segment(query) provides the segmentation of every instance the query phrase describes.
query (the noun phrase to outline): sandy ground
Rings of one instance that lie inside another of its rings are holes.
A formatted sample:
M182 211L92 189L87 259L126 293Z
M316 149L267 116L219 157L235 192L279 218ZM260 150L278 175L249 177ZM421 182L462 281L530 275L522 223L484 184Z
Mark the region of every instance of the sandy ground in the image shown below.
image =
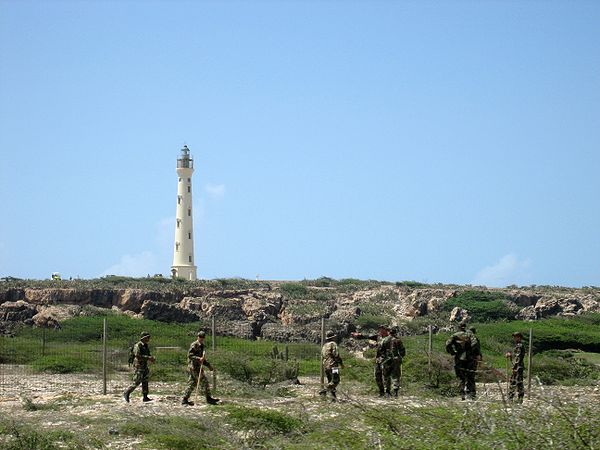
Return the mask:
M130 381L127 372L114 375L107 385L107 395L102 395L103 385L99 376L78 374L52 375L28 373L25 368L17 366L0 366L0 410L18 423L37 424L46 429L60 427L74 431L94 427L95 433L105 434L107 448L124 449L136 448L137 439L118 435L118 426L126 419L154 416L165 417L174 415L200 419L205 414L219 415L219 407L206 405L201 399L195 407L181 407L180 402L185 380L179 383L151 383L151 396L155 401L143 404L139 389L133 393L129 404L123 401L121 393ZM378 397L357 394L350 384L344 384L343 379L338 392L339 402L333 407L323 408L323 403L318 394L320 383L317 377L300 378L301 385L292 384L284 386L293 396L287 397L268 396L256 399L222 397L223 402L262 408L270 408L286 411L301 411L315 419L349 413L348 404L356 403L386 406L391 402L398 407L415 408L426 406L440 405L440 400L403 395L396 399L382 399ZM600 403L600 387L550 387L534 386L531 398L526 400L526 405L543 404L541 398L568 396L579 401ZM501 403L502 397L498 384L478 384L478 403ZM443 402L462 404L469 403L454 399L448 399ZM27 402L41 407L37 410L28 410ZM223 379L218 382L226 384L227 380ZM47 410L43 405L53 405Z

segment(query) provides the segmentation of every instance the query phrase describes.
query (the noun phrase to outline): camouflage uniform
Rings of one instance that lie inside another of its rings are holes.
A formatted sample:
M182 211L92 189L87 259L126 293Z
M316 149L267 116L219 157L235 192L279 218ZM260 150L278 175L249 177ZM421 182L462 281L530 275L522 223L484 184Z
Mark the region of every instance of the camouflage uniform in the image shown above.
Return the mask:
M394 396L397 397L398 395L398 391L400 387L401 367L403 358L406 354L406 351L401 339L397 335L397 329L392 329L391 340L391 355L392 353L391 376L392 385Z
M146 337L150 337L149 333L142 333L142 339L134 345L133 351L134 359L133 363L134 371L132 384L127 388L123 395L125 401L129 402L129 396L140 384L142 385L143 401L151 401L148 397L149 389L149 362L154 360L150 353L149 345L142 340Z
M391 378L393 367L392 344L392 337L388 335L379 339L377 346L375 376L376 381L379 391L380 396L386 395L391 396Z
M525 349L522 342L516 342L512 356L512 372L510 380L509 399L513 402L516 389L518 392L518 402L522 404L524 396L524 381L523 383L524 365Z
M334 400L336 399L336 389L340 381L340 376L339 372L340 368L343 364L342 359L339 354L337 343L335 341L335 334L332 332L327 332L327 342L323 345L321 353L323 366L328 383L326 388L319 393L324 397L328 391Z
M357 339L377 340L377 349L374 374L376 383L379 389L379 395L382 396L386 395L391 396L390 390L391 390L392 354L392 338L389 334L382 336L379 334L369 336L365 336L359 333L354 333L351 335ZM379 330L385 330L389 333L389 328L384 325L379 326Z
M479 338L476 335L476 330L474 327L470 327L468 331L471 335L471 346L473 358L473 369L476 374L478 367L479 363L482 361L482 357Z
M473 349L476 339L472 333L466 331L466 325L462 322L459 326L459 331L453 334L446 342L446 351L454 356L455 362L454 366L456 375L460 381L459 387L461 396L463 400L468 396L474 400L476 396L475 373L476 361Z
M183 397L182 404L187 405L193 405L193 402L189 402L189 398L193 391L199 386L208 403L211 404L216 404L218 400L211 397L209 382L206 373L206 369L213 370L213 368L209 362L205 359L202 365L200 360L205 357L205 345L197 340L192 343L188 351L188 385ZM204 333L200 332L198 336L204 337Z

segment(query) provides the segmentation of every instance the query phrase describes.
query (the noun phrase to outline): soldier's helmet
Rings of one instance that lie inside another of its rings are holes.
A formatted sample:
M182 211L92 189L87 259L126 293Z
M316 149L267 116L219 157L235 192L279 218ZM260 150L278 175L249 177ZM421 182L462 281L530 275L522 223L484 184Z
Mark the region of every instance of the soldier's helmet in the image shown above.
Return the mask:
M141 339L143 339L147 337L150 337L151 336L149 332L145 331L141 333Z
M336 336L336 332L335 334L332 330L328 330L326 333L326 337L325 335L326 340L331 340L335 338Z
M512 335L513 337L517 337L517 336L522 338L523 336L521 332L513 332Z
M467 322L466 320L462 320L458 325L458 327L459 329L464 331L465 329L466 331Z
M203 339L206 335L207 334L203 331L199 331L197 334L198 337L203 337Z

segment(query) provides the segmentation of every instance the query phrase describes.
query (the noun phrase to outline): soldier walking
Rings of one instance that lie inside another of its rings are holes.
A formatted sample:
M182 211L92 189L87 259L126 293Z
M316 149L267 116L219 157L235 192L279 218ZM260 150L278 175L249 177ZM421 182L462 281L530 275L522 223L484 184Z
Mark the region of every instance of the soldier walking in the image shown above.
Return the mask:
M193 406L195 403L189 400L190 396L195 389L201 387L207 403L213 405L217 404L220 400L211 397L209 383L205 373L205 367L212 371L214 369L205 357L205 346L204 344L205 334L204 330L197 333L197 338L190 346L188 353L188 385L183 397L181 404L187 406Z
M524 396L524 381L523 383L524 365L525 349L522 342L523 335L519 332L515 332L512 334L515 347L513 352L507 352L505 356L512 359L512 373L510 379L510 387L508 395L510 401L514 401L515 389L518 393L517 402L522 404Z
M322 397L326 398L328 391L330 393L332 402L336 402L336 389L340 381L340 368L343 368L343 364L342 359L339 353L338 347L336 341L336 334L330 330L326 334L326 342L323 346L321 351L322 361L328 383L326 388L321 390L320 393Z
M460 382L459 387L462 401L467 397L475 401L476 396L475 373L475 357L473 348L474 344L474 335L466 331L466 322L462 321L458 326L459 330L450 337L446 342L446 351L450 354L454 356L454 363L455 373Z
M390 398L391 396L391 381L392 363L393 359L392 354L392 339L389 332L389 328L385 325L380 325L378 328L378 335L365 336L360 333L352 333L352 336L357 339L362 339L377 340L377 347L375 371L375 378L379 391L379 396Z
M392 356L391 373L391 377L393 392L393 396L397 399L401 380L401 371L403 359L406 355L406 351L402 341L398 335L400 330L396 326L391 328L390 332L391 338L391 350Z
M131 393L141 384L142 386L143 402L148 402L153 400L148 397L149 391L149 363L155 363L155 357L151 356L148 344L151 336L148 332L142 332L140 341L135 344L133 348L133 364L134 368L133 383L123 392L123 399L129 403Z

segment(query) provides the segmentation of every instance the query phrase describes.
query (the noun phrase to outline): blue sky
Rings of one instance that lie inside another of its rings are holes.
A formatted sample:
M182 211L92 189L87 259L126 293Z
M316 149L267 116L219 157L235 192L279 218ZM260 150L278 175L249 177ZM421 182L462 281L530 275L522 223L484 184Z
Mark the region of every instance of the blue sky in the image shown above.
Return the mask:
M600 1L446 1L442 2L338 1L143 2L139 1L4 1L0 1L0 200L0 276L47 279L53 271L89 279L109 273L138 276L169 272L172 261L177 180L174 163L184 142L190 147L196 168L193 180L196 261L200 278L238 277L294 280L324 276L504 286L511 284L600 285L600 26Z

